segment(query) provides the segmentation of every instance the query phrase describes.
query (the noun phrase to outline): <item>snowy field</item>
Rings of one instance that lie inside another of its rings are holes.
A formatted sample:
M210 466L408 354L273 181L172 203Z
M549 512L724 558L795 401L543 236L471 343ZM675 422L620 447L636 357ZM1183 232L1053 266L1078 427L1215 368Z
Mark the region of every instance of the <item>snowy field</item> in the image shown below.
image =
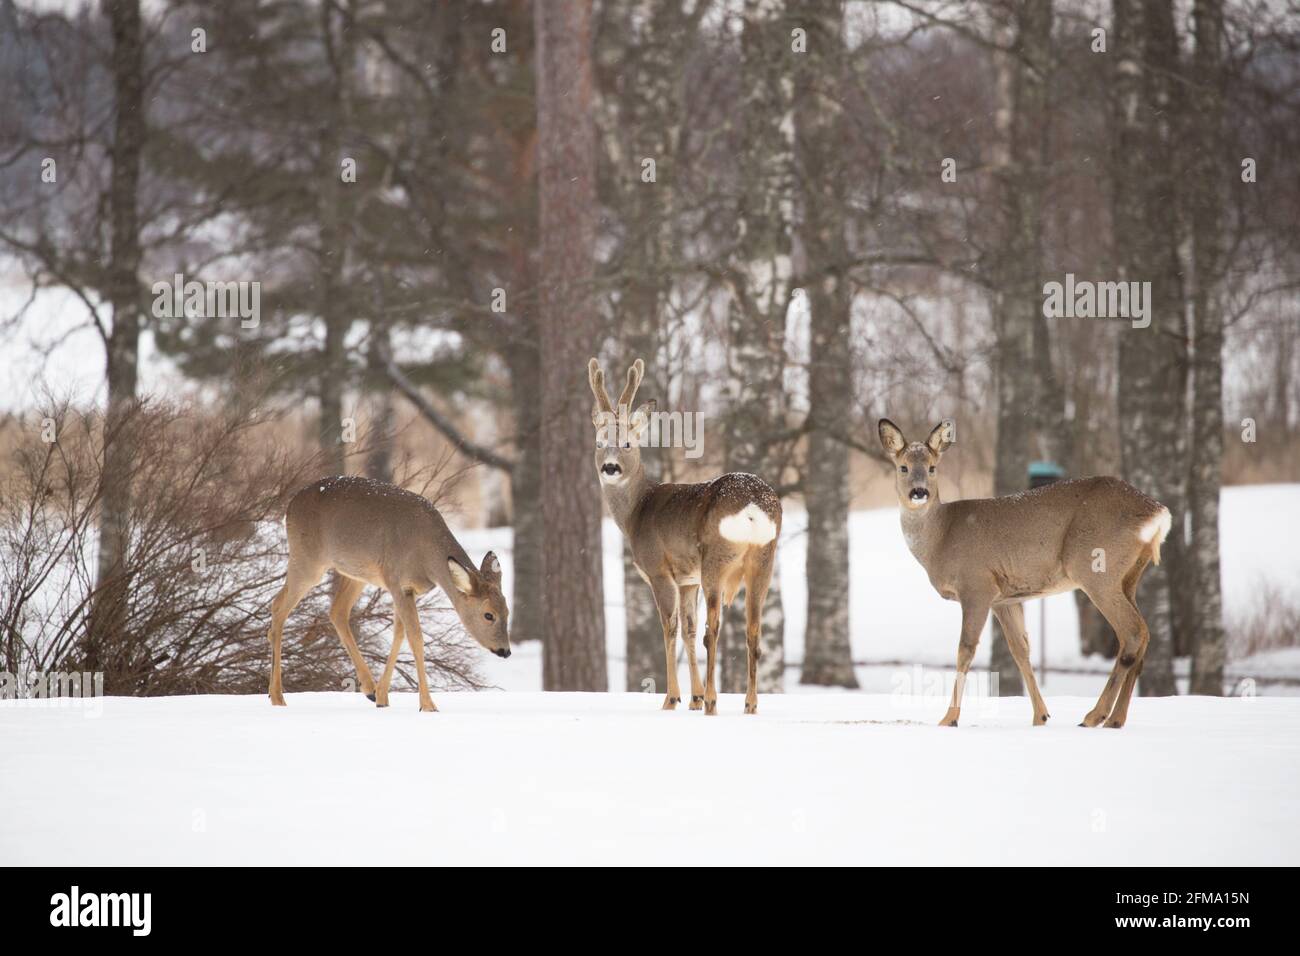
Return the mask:
M658 696L485 692L438 695L438 714L419 714L414 694L395 695L392 707L380 711L358 694L291 694L282 710L261 696L100 700L96 712L20 701L0 702L0 864L325 864L612 863L677 865L788 863L891 864L1298 864L1300 856L1300 700L1286 697L1134 699L1128 727L1119 731L1075 727L1091 699L1047 695L1053 720L1033 729L1026 700L968 701L960 729L938 728L942 700L865 694L789 694L761 698L759 716L742 716L740 696L723 695L717 719L684 710L662 713Z

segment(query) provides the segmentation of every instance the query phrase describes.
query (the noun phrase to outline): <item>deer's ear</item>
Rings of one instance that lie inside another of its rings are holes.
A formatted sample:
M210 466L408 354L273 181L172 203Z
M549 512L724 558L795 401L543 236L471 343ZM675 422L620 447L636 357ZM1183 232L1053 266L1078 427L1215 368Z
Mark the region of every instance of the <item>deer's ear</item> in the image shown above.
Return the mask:
M951 420L943 420L932 430L927 439L926 443L929 448L936 456L941 455L955 441L955 426Z
M640 436L648 427L657 407L657 400L649 400L641 405L632 416L629 425L629 430L633 435Z
M906 440L900 429L890 420L883 418L878 421L878 434L884 450L891 456L898 454L906 445Z
M502 573L501 566L497 557L494 552L489 551L484 557L481 563L480 570L482 575L492 582L499 584L501 580Z
M473 579L469 571L455 559L449 557L447 562L453 585L462 593L468 595L472 594L474 590L474 584Z

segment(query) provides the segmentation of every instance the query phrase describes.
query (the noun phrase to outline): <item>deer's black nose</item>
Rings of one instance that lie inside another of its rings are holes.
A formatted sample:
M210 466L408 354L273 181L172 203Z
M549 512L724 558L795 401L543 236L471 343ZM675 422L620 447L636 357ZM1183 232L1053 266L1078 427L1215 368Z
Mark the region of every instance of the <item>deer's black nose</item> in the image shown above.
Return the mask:
M605 474L611 476L615 476L622 472L620 466L615 463L610 462L603 465L601 471Z
M511 653L510 649L505 648L493 650L493 653L500 657L504 659L510 657Z
M921 488L914 488L909 493L909 499L916 501L923 501L928 499L928 490Z

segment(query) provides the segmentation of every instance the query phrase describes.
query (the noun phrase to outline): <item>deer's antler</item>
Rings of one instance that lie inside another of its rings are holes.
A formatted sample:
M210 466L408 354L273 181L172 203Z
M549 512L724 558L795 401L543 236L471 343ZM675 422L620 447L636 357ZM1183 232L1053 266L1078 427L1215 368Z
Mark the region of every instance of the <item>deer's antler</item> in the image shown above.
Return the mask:
M599 410L603 412L614 412L604 383L604 374L597 359L593 357L589 362L589 382Z
M628 370L625 386L619 400L619 407L630 409L636 393L644 376L644 362L639 357Z

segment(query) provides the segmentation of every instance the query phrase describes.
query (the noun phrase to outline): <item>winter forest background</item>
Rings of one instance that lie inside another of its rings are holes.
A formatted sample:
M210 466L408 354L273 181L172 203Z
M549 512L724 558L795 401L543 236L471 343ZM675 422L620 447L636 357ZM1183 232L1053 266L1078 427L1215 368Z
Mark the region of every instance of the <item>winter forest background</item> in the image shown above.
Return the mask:
M593 465L586 358L598 354L616 378L636 356L647 362L642 396L704 418L703 457L650 448L644 461L665 480L754 471L779 489L788 509L780 571L768 607L761 689L870 684L881 666L952 661L958 629L903 547L874 422L886 414L913 436L950 417L960 436L941 476L946 499L1021 490L1032 462L1055 462L1066 475L1119 474L1171 507L1176 527L1138 596L1153 631L1140 692L1240 693L1300 687L1300 565L1288 531L1300 515L1300 228L1300 5L1282 0L1120 0L1033 2L604 0L544 3L285 0L0 2L0 662L7 673L102 670L107 694L265 692L268 606L284 571L283 508L288 494L315 477L347 471L391 479L436 499L476 558L491 544L507 564L515 660L497 663L468 647L450 616L425 610L438 685L504 684L532 665L546 690L663 687L662 637L650 596L603 517ZM288 622L285 680L289 690L341 690L354 672L327 619L328 582ZM1151 327L1115 319L1045 318L1043 285L1066 278L1151 283ZM1052 598L1046 644L1029 612L1033 649L1071 673L1101 673L1114 638L1089 604ZM258 285L254 318L198 302L170 309L174 278ZM368 657L384 660L389 601L369 596L355 625ZM723 630L722 690L743 686L743 631L732 618ZM1020 676L998 634L981 642L1004 693L1020 693Z

